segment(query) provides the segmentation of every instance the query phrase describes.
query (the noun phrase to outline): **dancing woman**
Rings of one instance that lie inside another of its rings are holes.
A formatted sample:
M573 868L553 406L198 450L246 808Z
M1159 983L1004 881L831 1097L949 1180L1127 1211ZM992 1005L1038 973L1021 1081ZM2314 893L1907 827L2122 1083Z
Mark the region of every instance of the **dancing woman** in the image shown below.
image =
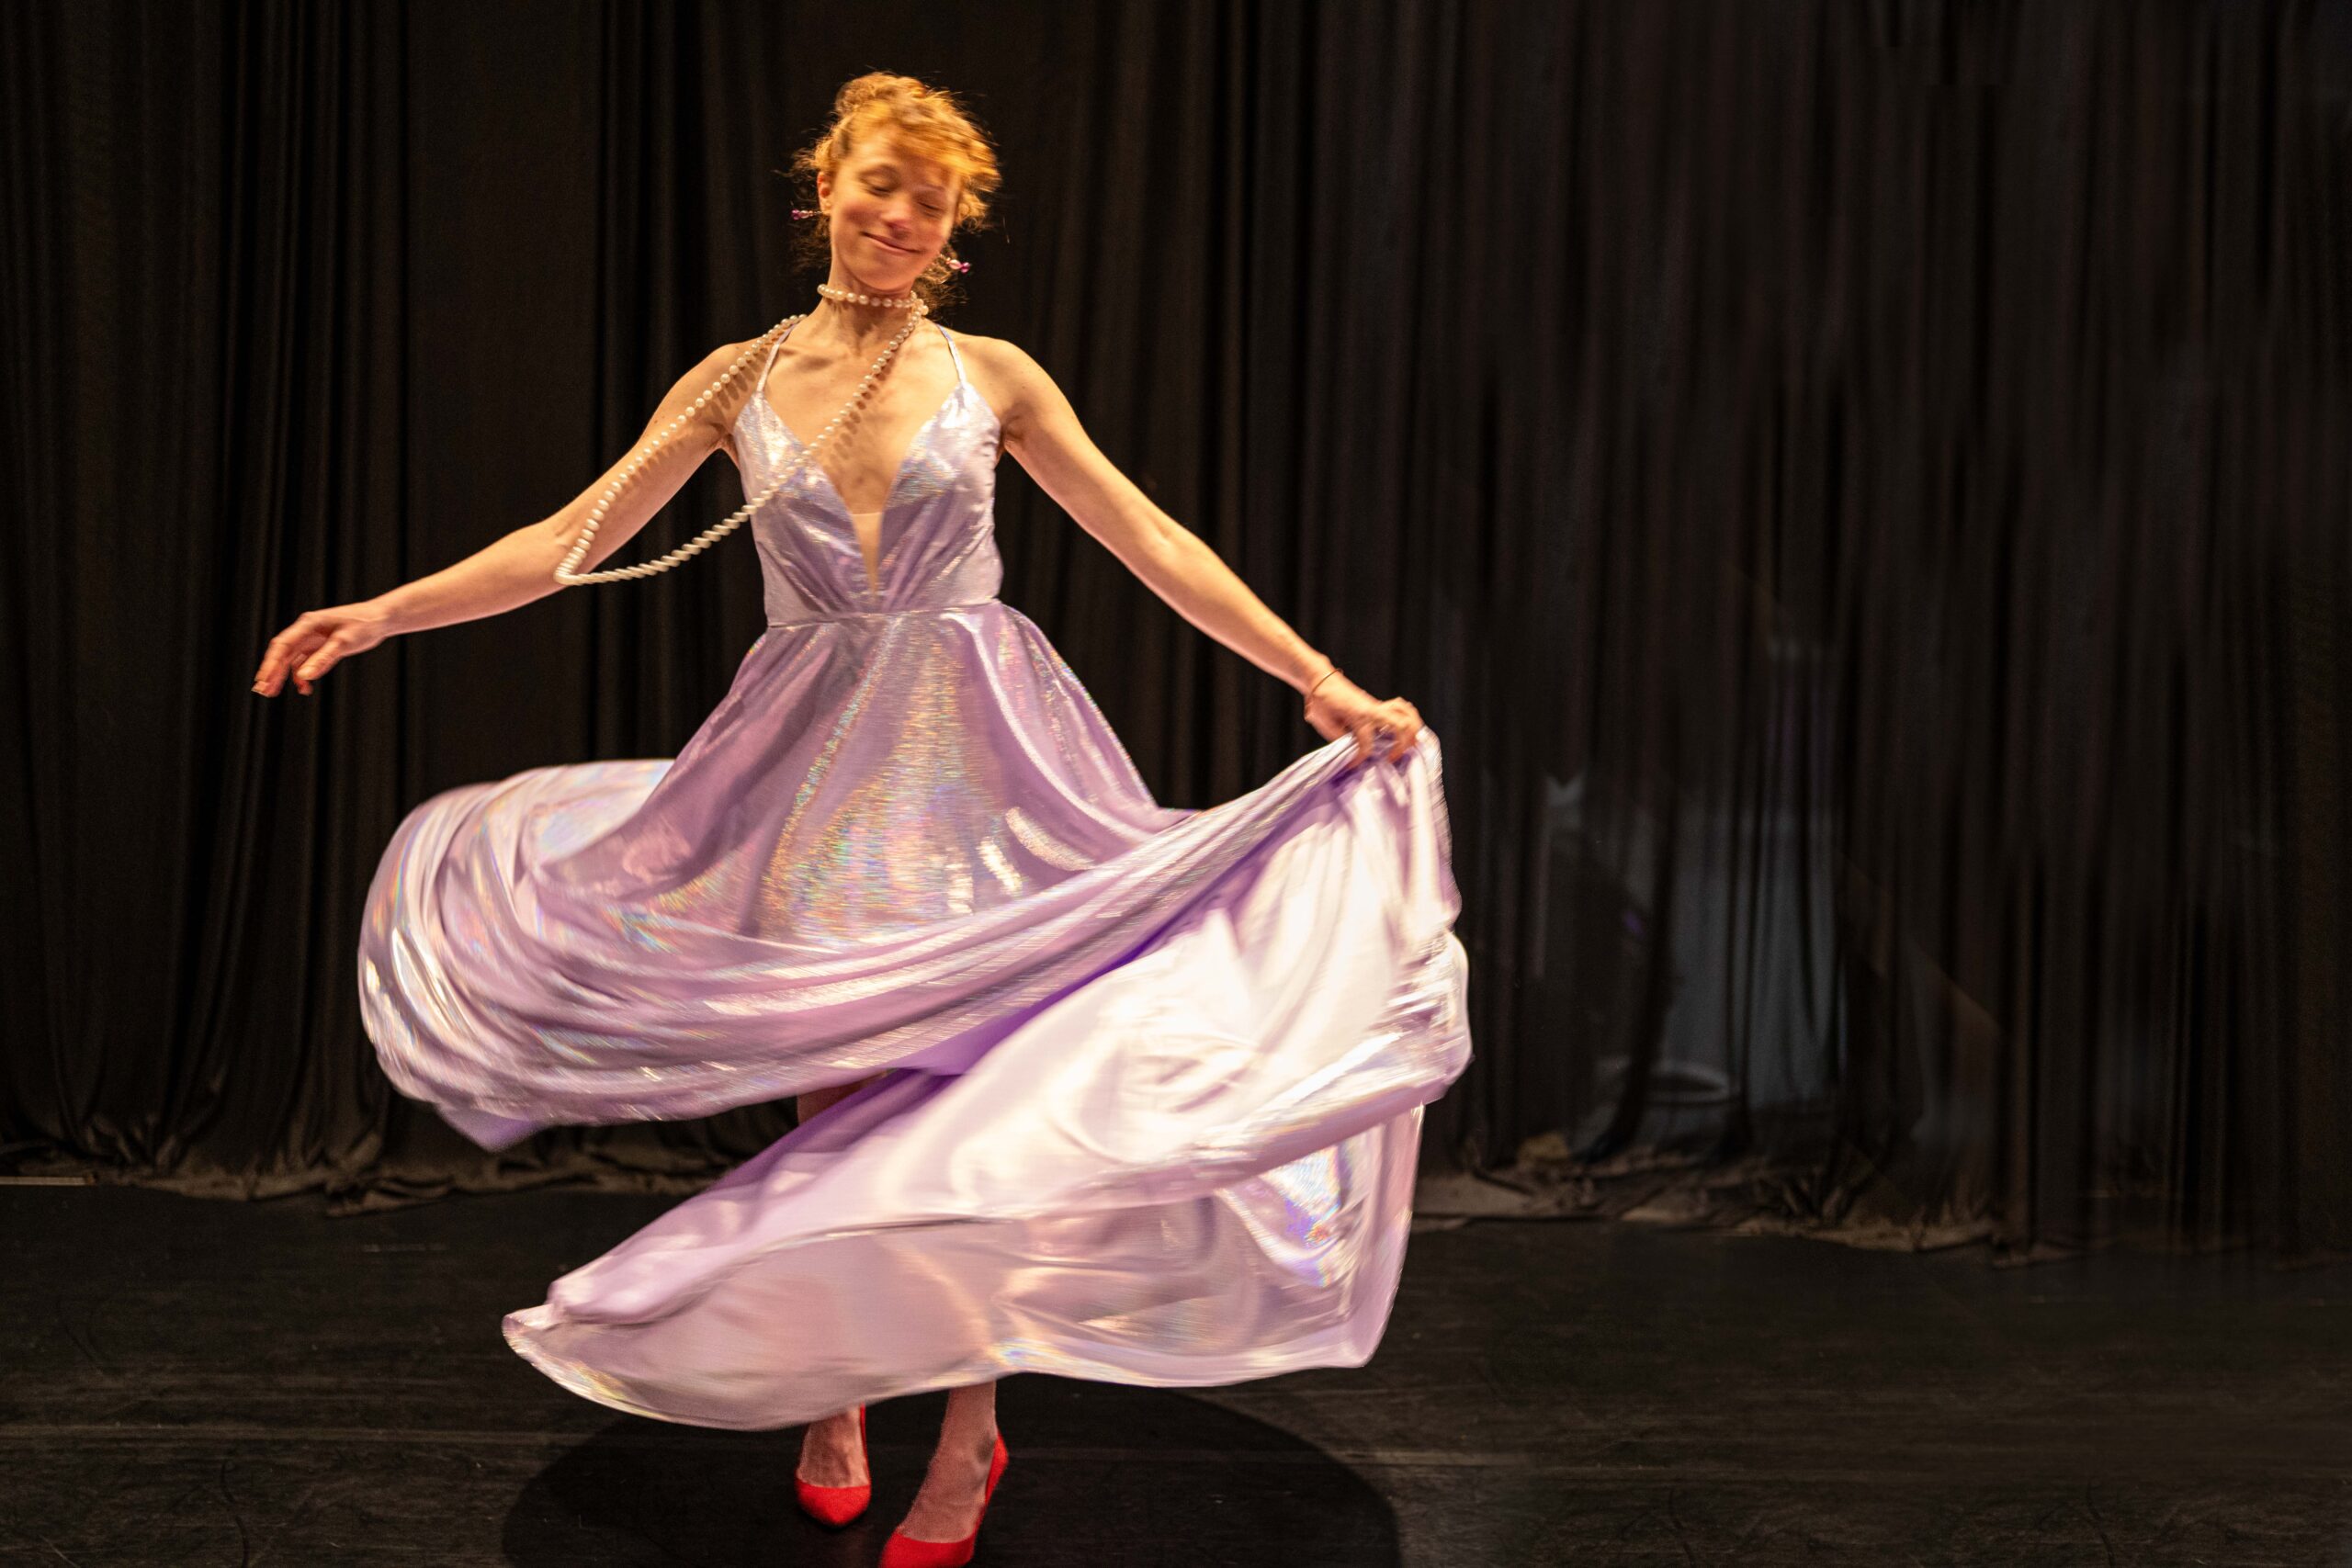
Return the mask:
M371 887L357 965L364 1019L390 1077L488 1149L551 1125L686 1117L796 1094L799 1124L777 1143L504 1321L514 1348L582 1396L654 1418L747 1429L805 1424L798 1495L818 1518L844 1523L866 1505L864 1404L899 1393L949 1390L938 1450L882 1561L890 1568L965 1562L1008 1452L995 1425L994 1379L1021 1369L1148 1386L1215 1384L1368 1358L1383 1331L1402 1259L1422 1109L1461 1073L1470 1051L1436 737L1403 698L1378 699L1350 681L1098 451L1052 378L1020 347L930 321L999 176L992 148L948 93L878 73L842 86L829 130L802 154L831 263L813 310L712 354L675 383L633 450L560 513L377 599L305 613L269 643L254 690L310 692L338 662L391 636L494 615L571 584L650 576L751 522L769 617L724 699L675 758L555 765L436 795L400 823ZM998 599L994 464L1009 451L1065 511L1193 625L1303 693L1305 720L1329 742L1245 795L1197 812L1158 806L1080 682L1032 623ZM600 570L716 449L741 469L749 504L658 561Z

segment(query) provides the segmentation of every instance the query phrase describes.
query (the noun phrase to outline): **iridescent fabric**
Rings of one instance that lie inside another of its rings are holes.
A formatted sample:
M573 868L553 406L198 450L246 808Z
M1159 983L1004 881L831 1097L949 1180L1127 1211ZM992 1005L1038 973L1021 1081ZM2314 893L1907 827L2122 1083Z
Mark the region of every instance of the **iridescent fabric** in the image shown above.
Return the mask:
M1136 1384L1205 1385L1368 1358L1385 1324L1404 1252L1422 1113L1470 1056L1438 739L1351 770L1345 739L1306 753L1252 793L1197 812L1157 805L1087 692L1031 621L1001 603L991 507L1000 432L956 351L957 384L913 440L880 518L878 582L870 581L850 514L820 471L797 477L753 521L770 622L716 710L675 758L550 766L435 795L401 823L373 882L358 959L364 1019L391 1080L490 1149L550 1125L689 1117L886 1073L505 1319L512 1346L565 1387L621 1410L707 1427L779 1427L866 1401L1032 1370ZM797 443L758 392L733 429L751 491L771 483Z

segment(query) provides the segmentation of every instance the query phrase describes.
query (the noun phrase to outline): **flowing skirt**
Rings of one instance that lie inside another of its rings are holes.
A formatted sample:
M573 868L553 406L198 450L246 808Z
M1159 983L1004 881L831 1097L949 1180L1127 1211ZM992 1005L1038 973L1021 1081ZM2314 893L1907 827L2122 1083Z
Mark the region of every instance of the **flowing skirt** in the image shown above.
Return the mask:
M941 612L803 624L762 637L721 705L675 759L554 766L436 795L401 822L377 874L361 944L362 1010L388 1074L487 1148L549 1125L692 1116L883 1074L504 1320L513 1348L569 1389L616 1408L697 1426L791 1426L857 1403L1031 1370L1144 1385L1218 1384L1313 1365L1361 1365L1380 1340L1404 1255L1422 1113L1467 1065L1466 981L1435 735L1425 730L1405 758L1351 766L1348 739L1306 753L1254 791L1199 812L1158 807L1086 692L1026 617L995 601Z

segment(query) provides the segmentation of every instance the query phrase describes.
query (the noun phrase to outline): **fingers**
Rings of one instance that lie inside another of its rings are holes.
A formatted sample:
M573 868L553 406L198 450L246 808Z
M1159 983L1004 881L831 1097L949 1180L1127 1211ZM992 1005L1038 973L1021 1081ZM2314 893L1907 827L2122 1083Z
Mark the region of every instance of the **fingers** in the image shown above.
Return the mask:
M313 642L304 632L300 621L271 638L254 678L254 692L265 695L273 695L281 689L285 673L295 660L307 655Z
M1396 742L1388 756L1391 761L1400 760L1411 751L1422 727L1419 715L1411 704L1399 697L1387 705L1397 711L1394 726Z
M314 615L305 614L269 642L254 679L254 691L262 695L275 695L281 690L288 671L293 671L299 690L308 695L310 676L303 667L331 638L318 629Z
M299 686L307 694L310 682L315 682L334 666L348 650L347 639L339 632L327 637L318 649L295 669L294 674Z
M1400 761L1411 752L1422 727L1420 716L1412 705L1400 698L1382 703L1347 727L1355 739L1355 750L1348 765L1353 768L1384 749L1379 736L1388 736L1385 752L1385 761Z

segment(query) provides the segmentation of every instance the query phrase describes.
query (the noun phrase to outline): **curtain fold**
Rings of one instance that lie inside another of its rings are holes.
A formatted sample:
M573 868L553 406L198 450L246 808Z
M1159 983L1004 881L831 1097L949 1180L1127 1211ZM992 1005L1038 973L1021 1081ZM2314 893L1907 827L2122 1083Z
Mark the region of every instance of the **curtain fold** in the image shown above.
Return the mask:
M849 75L887 67L956 88L1000 141L1007 184L949 324L1021 343L1056 377L1111 458L1363 685L1409 696L1444 738L1478 1057L1427 1122L1423 1212L1611 1214L2044 1258L2101 1246L2258 1247L2301 1259L2352 1247L2352 825L2346 818L2352 510L2346 467L2352 6L1473 0L1076 6L763 6L48 3L0 10L0 344L11 513L0 537L0 859L13 915L1 951L0 1167L255 1196L321 1187L355 1208L560 1179L692 1190L789 1127L786 1104L687 1124L557 1131L489 1156L389 1089L358 1028L352 969L359 897L400 815L437 789L554 761L673 754L716 702L763 617L749 553L401 640L344 666L310 699L249 694L262 643L302 609L380 592L554 510L623 447L687 365L813 302L781 174ZM1009 600L1046 627L1169 804L1203 806L1250 788L1313 743L1292 693L1182 623L1007 463L999 510ZM718 462L626 554L657 555L741 501Z

